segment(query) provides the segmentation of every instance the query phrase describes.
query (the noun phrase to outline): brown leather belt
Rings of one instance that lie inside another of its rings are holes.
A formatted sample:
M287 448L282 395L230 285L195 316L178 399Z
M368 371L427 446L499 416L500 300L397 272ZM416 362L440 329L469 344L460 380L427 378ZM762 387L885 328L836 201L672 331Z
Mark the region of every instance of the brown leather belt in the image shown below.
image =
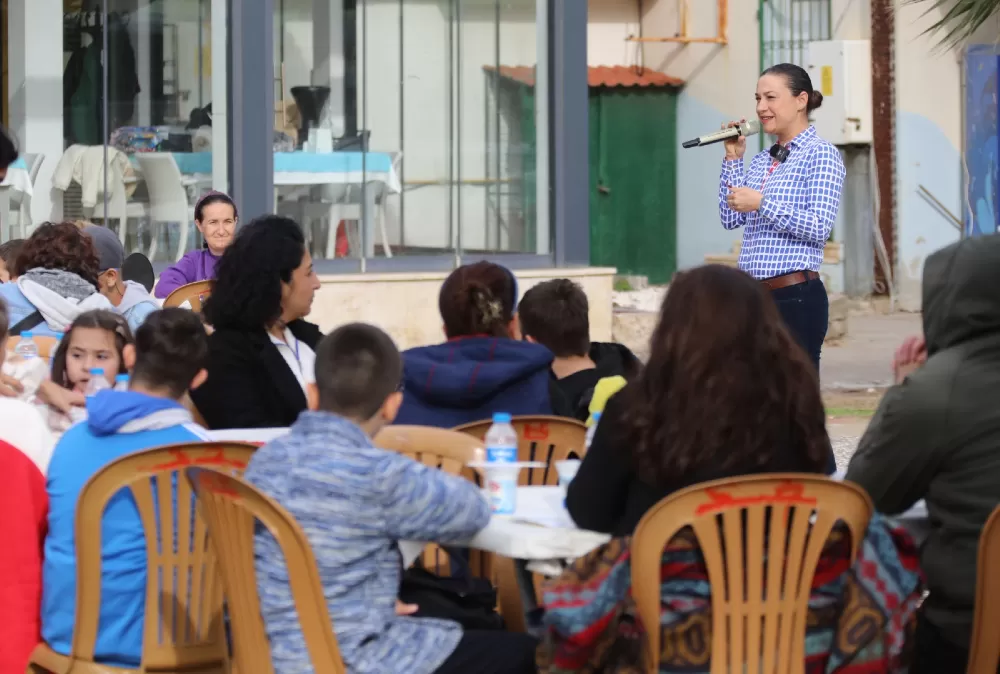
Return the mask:
M766 279L760 281L772 291L807 282L819 278L819 273L812 271L798 271Z

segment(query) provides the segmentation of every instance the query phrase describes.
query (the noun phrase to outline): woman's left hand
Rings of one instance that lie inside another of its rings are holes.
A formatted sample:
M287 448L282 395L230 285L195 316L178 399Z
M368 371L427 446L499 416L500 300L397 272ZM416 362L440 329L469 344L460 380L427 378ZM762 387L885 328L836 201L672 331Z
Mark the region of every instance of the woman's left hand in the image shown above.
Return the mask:
M763 196L761 192L745 187L734 187L730 186L727 198L727 202L730 208L738 212L746 213L756 211L759 207Z

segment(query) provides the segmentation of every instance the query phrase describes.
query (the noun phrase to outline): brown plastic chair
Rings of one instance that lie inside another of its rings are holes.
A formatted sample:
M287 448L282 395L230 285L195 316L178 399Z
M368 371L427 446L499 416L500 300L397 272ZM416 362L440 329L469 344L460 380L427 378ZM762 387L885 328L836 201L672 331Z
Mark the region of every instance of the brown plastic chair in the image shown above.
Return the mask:
M313 551L304 532L292 515L276 502L240 478L209 469L190 468L185 471L188 483L193 487L198 497L199 508L208 525L212 544L219 558L233 636L233 654L236 667L241 673L275 674L270 652L270 647L262 617L254 561L254 521L259 521L268 529L278 543L285 558L290 586L306 646L314 671L332 674L346 673L328 610Z
M257 447L247 443L219 443L199 442L164 446L127 455L106 465L87 482L78 499L75 528L77 564L76 620L69 657L56 653L43 643L34 649L27 672L65 674L105 674L125 671L200 674L229 673L229 658L223 622L223 595L216 568L215 554L208 542L204 519L192 515L194 502L189 482L178 475L180 469L191 466L207 466L242 473ZM101 522L107 502L123 488L131 488L146 535L148 568L141 668L134 670L116 669L94 662L101 601ZM154 476L158 485L176 482L177 518L174 517L173 489L152 488Z
M536 486L553 486L558 484L558 474L553 463L557 461L569 459L573 453L581 459L585 452L586 425L574 419L554 416L537 415L513 417L512 423L519 437L518 455L519 461L534 461L546 463L546 468L521 470L518 484ZM492 423L490 419L457 426L455 430L484 439Z
M1000 660L1000 578L997 573L1000 563L1000 506L998 506L989 517L980 535L977 564L977 581L973 623L967 674L996 674Z
M201 312L203 302L211 295L213 284L213 280L205 280L187 284L177 288L168 295L163 304L163 308L180 307L185 301L189 303L192 310L199 313Z
M55 337L47 336L39 336L33 335L32 340L37 346L40 358L45 359L51 359L54 355L59 341ZM7 350L9 358L15 354L15 348L21 336L10 336L7 341Z
M854 484L806 474L773 474L724 479L696 485L668 496L647 512L638 525L632 543L632 593L647 636L647 670L658 672L660 655L661 561L665 545L683 528L691 525L699 543L712 588L712 643L711 674L803 674L805 670L805 628L813 575L827 538L838 520L844 521L850 530L853 562L874 509L866 491Z
M425 465L440 469L450 474L463 476L479 485L476 471L466 466L470 462L482 458L482 441L469 434L433 427L399 425L385 427L374 439L375 446L407 455ZM469 564L472 572L475 576L487 579L496 584L500 612L504 617L509 631L525 632L524 610L513 562L508 558L471 548ZM437 544L429 543L422 554L422 568L441 576L450 575L450 564L447 553Z

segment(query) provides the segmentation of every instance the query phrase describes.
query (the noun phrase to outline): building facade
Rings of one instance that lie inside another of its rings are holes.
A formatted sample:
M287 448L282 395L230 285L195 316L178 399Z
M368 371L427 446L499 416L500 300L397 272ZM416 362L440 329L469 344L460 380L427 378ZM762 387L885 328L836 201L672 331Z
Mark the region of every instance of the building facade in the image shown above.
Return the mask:
M103 221L120 232L128 250L144 252L159 269L200 243L189 216L197 197L210 188L228 192L237 200L242 221L272 211L302 222L323 283L312 316L326 329L349 320L368 320L388 327L405 346L440 339L436 288L449 270L462 263L489 258L517 270L524 288L540 279L569 275L579 278L593 297L597 337L609 337L612 269L588 269L587 198L587 5L565 0L3 0L4 118L30 163L43 157L37 169L22 163L11 172L31 192L26 214L33 221L82 218ZM529 118L506 103L494 72L507 62L535 69L536 100Z

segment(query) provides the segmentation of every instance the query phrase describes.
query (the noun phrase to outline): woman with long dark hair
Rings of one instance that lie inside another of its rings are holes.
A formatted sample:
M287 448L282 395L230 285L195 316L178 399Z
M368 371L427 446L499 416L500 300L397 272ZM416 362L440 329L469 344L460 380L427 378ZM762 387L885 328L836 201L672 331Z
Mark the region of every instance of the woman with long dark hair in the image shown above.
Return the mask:
M766 289L743 271L719 265L708 265L678 274L670 286L662 306L658 324L652 336L650 358L640 375L609 401L586 456L567 492L567 508L580 528L628 536L648 509L676 490L704 481L748 474L778 472L828 473L832 455L817 374L807 355L790 334Z
M212 294L204 305L205 321L215 329L210 338L209 375L207 382L191 393L192 400L211 429L288 427L307 406L306 392L308 384L314 381L315 349L322 335L317 326L304 320L310 311L319 283L300 226L290 219L268 214L253 220L242 228L219 262Z

